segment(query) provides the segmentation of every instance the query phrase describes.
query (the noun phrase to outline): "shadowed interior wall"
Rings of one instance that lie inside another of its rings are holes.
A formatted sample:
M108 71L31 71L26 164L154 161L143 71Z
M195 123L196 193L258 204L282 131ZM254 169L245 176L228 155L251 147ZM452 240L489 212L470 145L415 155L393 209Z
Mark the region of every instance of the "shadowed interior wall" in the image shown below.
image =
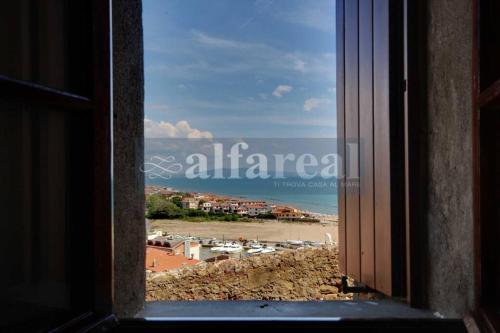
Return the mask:
M113 125L114 145L114 239L115 308L114 312L121 317L129 317L134 315L142 308L145 297L145 273L144 269L145 243L144 190L144 174L138 171L143 164L144 142L144 129L143 125L144 113L143 105L144 97L142 7L141 0L118 0L113 2L113 81L114 121Z
M421 185L426 187L427 208L423 216L427 226L428 233L427 237L429 258L427 276L423 277L426 283L430 308L446 316L462 316L473 304L473 231L472 208L472 143L471 139L472 119L472 0L443 0L441 1L428 1L427 60L428 67L427 76L427 155L428 183Z

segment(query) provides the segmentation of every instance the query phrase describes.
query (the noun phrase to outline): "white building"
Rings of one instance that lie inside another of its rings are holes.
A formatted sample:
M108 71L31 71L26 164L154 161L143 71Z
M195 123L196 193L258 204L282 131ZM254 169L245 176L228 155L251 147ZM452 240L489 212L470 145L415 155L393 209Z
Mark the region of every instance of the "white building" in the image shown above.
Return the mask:
M211 211L213 206L214 206L213 203L208 201L209 202L204 202L202 203L200 208L202 208L200 209L206 212L210 212Z
M245 206L242 206L238 208L232 213L234 213L242 216L243 215L248 215L248 211Z
M201 245L199 243L188 240L184 240L184 256L190 259L193 259L200 260L200 249Z
M224 203L220 205L220 210L222 213L226 213L227 214L231 212L231 208L230 204L226 203Z
M161 237L163 235L162 231L156 230L158 231L154 231L150 233L148 233L147 238L148 240L152 240L158 237Z
M182 208L189 209L198 209L198 207L199 201L196 200L192 198L186 198L181 201L182 205Z
M262 215L266 214L271 213L272 209L268 206L267 205L255 204L248 204L250 205L246 205L246 207L248 211L248 215L251 216L255 216Z
M229 209L230 213L236 213L239 208L239 204L237 203L230 203L229 205Z

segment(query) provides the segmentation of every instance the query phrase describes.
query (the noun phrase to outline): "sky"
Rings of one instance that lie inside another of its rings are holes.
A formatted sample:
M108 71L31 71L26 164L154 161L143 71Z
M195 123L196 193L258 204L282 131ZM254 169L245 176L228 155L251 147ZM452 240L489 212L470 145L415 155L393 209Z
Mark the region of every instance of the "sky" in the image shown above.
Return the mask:
M336 136L335 69L335 0L143 0L144 51L145 55L145 137L236 138L332 138Z

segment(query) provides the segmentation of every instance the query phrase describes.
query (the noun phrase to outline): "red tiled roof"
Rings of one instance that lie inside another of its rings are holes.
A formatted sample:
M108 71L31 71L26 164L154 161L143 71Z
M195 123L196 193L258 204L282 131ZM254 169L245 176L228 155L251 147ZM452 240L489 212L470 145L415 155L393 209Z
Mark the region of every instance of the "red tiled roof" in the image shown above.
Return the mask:
M245 204L245 207L250 208L259 208L259 209L263 208L267 208L266 205L262 204Z
M174 255L163 249L161 247L147 246L146 249L146 254L145 269L150 271L157 272L189 266L195 265L201 261L194 259L190 259L182 255ZM153 267L153 262L155 264Z

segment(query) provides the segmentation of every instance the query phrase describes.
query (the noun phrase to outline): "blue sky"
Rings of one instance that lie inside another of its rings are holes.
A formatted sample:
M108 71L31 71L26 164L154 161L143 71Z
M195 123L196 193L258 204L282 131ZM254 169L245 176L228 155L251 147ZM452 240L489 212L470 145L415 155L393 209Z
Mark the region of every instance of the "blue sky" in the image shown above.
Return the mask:
M263 138L286 137L335 137L336 133L334 0L143 0L143 13L145 62L145 128L147 137L259 137Z

